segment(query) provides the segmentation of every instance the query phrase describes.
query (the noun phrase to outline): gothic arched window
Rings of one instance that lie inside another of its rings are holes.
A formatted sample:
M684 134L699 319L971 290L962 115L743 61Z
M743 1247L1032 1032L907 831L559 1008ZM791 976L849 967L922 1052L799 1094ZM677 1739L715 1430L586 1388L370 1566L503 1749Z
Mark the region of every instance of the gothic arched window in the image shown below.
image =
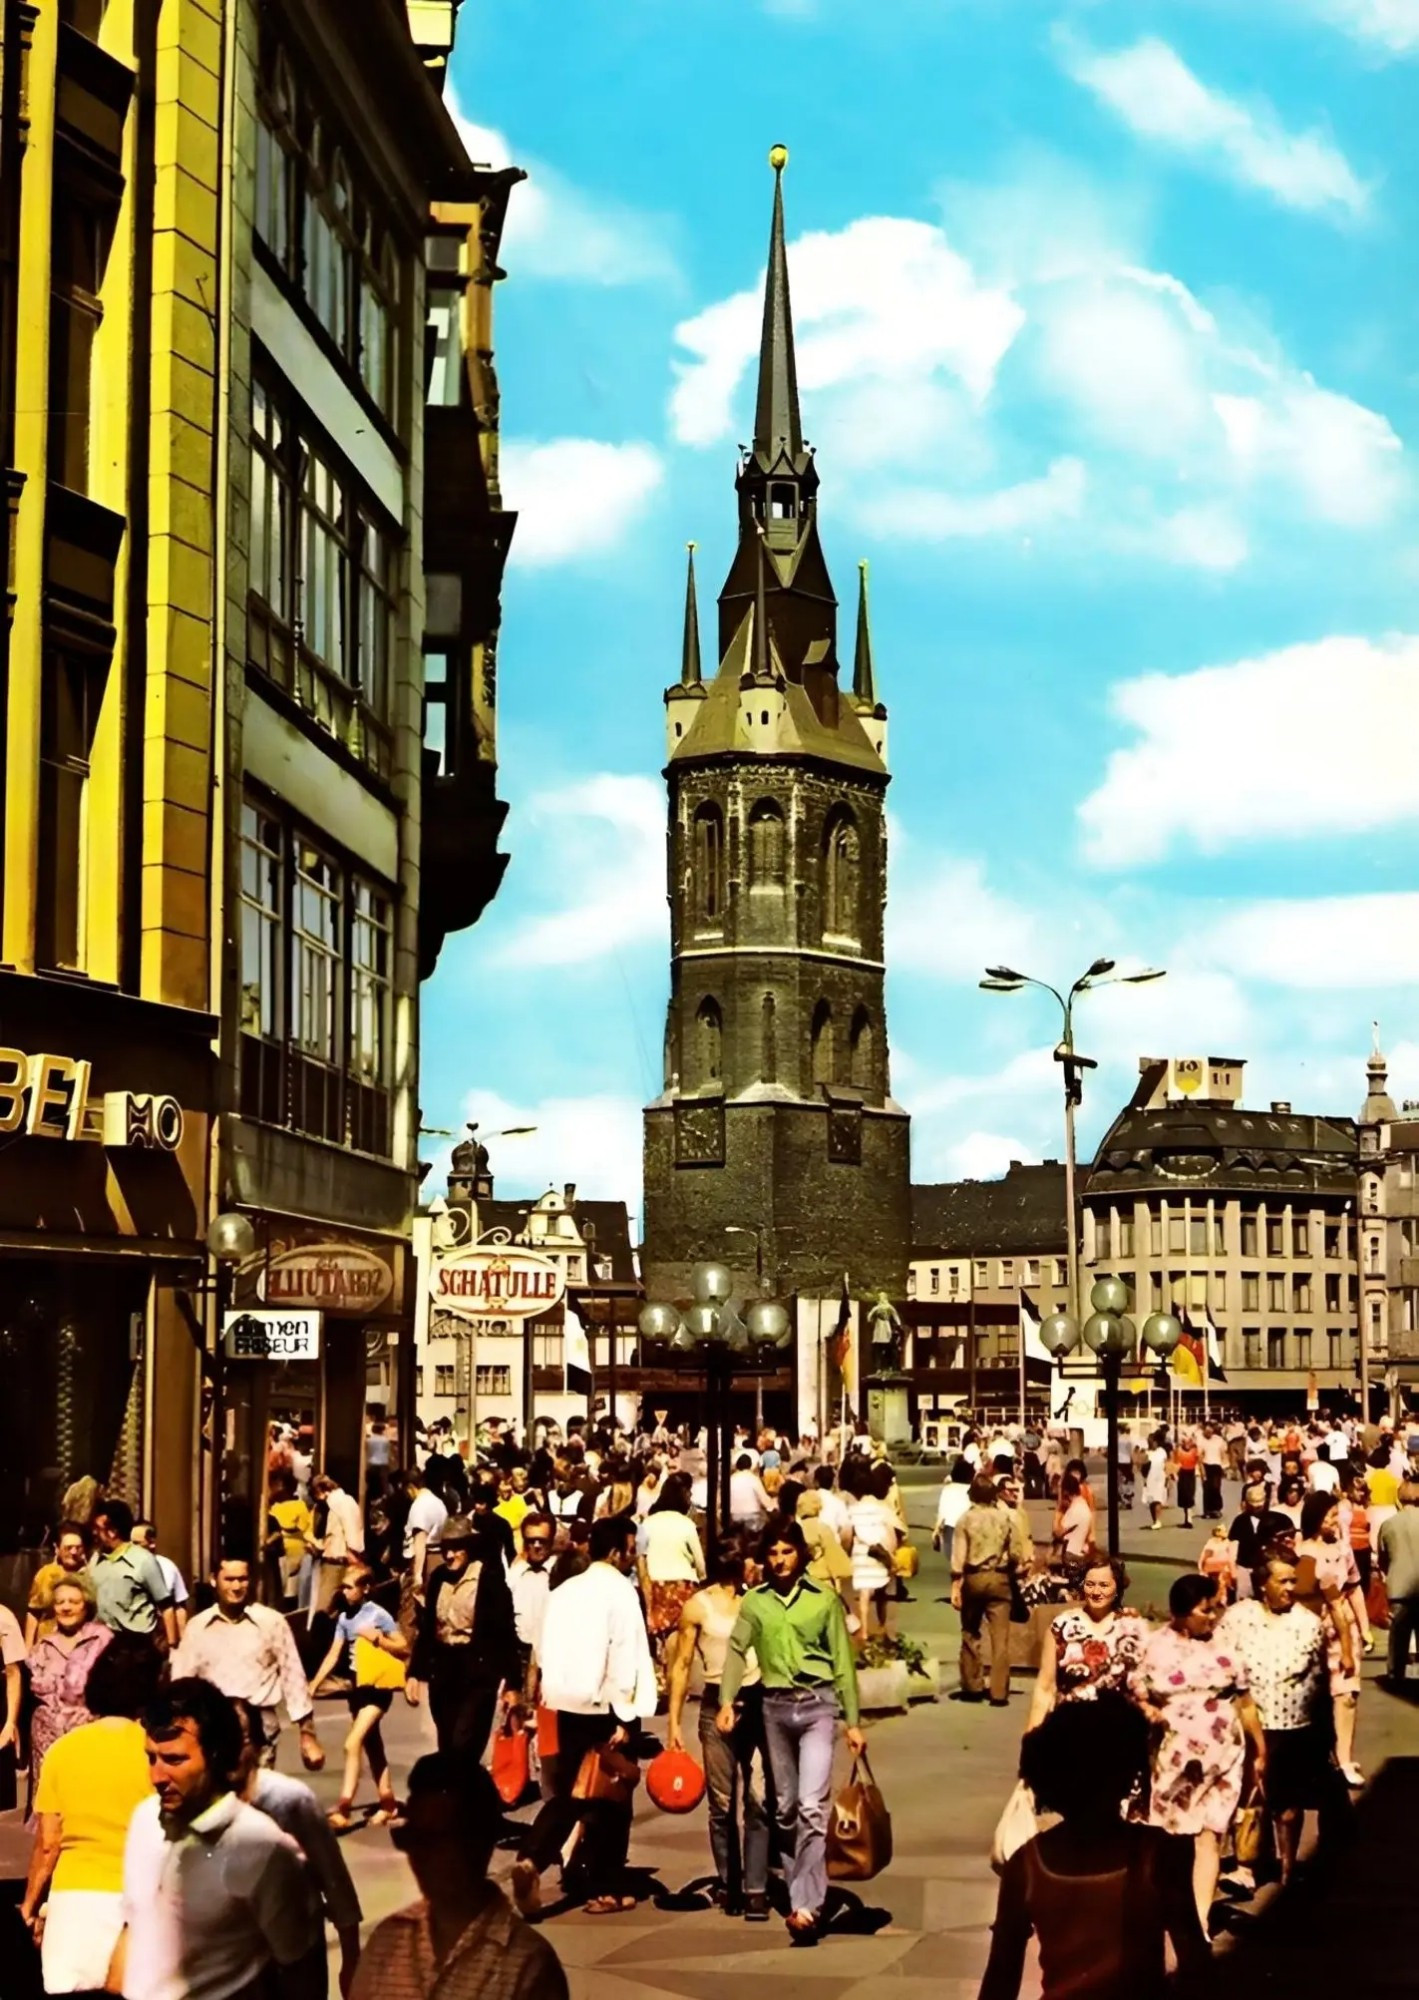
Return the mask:
M750 888L781 886L784 878L785 848L785 827L782 813L776 801L762 798L753 807L749 820Z
M840 936L857 937L859 929L859 879L860 839L855 821L849 809L839 806L829 816L824 833L822 917L824 931Z
M833 1083L835 1075L834 1052L834 1030L831 1009L827 1000L820 1000L814 1010L811 1027L811 1063L812 1079L815 1084Z
M871 1017L866 1008L860 1007L854 1016L851 1033L850 1050L850 1073L852 1085L867 1092L872 1088L875 1050L874 1028Z
M724 828L722 815L717 805L711 803L700 806L693 821L695 907L701 921L721 923L724 909Z
M699 1083L718 1081L721 1076L722 1020L720 1007L712 997L707 997L700 1002L696 1017L696 1033Z
M777 1051L776 1002L773 993L765 993L762 1000L760 1077L763 1082L773 1082L777 1080Z

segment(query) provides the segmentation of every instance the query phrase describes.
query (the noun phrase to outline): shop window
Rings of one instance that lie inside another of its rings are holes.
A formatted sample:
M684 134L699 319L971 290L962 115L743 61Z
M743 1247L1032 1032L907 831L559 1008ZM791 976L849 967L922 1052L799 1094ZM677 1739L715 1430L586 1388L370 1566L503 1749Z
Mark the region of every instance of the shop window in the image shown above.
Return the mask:
M107 679L107 661L76 649L46 648L42 669L40 752L40 819L38 869L37 950L40 963L49 968L83 971L87 960L89 817L91 756Z
M95 345L102 318L100 292L112 234L112 213L69 185L61 174L55 180L52 222L48 413L48 477L54 482L82 495L90 491L90 447Z

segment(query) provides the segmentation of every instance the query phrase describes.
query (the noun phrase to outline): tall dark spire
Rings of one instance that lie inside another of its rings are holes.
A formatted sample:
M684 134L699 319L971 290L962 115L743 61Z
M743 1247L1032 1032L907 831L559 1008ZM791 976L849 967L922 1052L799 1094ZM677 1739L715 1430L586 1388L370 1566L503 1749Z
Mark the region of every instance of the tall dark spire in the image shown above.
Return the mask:
M803 450L784 229L782 174L788 159L787 148L777 143L768 155L776 176L762 328L753 450L768 465L784 447L793 460L801 456Z
M682 661L681 686L701 686L702 674L694 558L695 542L687 542L688 558Z
M853 689L854 700L859 708L874 709L877 705L877 696L868 607L868 562L863 560L859 562L859 587Z

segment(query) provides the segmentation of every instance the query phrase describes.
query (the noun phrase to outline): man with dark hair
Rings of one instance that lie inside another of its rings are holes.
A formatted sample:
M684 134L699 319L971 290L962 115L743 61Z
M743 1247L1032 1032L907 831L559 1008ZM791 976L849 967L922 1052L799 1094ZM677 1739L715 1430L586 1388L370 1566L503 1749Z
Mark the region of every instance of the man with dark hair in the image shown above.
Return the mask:
M288 1620L276 1609L251 1602L250 1563L242 1556L224 1556L211 1575L216 1603L190 1620L172 1663L176 1677L200 1676L216 1685L229 1697L247 1702L260 1717L262 1734L261 1761L274 1764L281 1703L299 1729L302 1760L308 1769L320 1769L325 1759L314 1726L312 1696Z
M826 1836L834 1749L839 1721L854 1757L863 1751L856 1666L840 1597L817 1586L807 1574L809 1551L799 1522L775 1515L765 1528L760 1554L767 1581L746 1593L728 1641L720 1679L716 1727L722 1736L732 1737L739 1725L738 1701L752 1653L761 1675L764 1728L775 1797L775 1810L789 1893L788 1927L791 1944L816 1945L827 1899Z
M323 1936L316 1889L296 1844L265 1815L237 1795L244 1737L234 1704L208 1681L178 1678L145 1710L146 1752L154 1790L133 1812L124 1852L122 1934L113 1965L127 2000L174 1996L187 2000L311 2000L325 1989Z
M173 1602L176 1630L180 1641L187 1622L189 1593L186 1583L175 1562L157 1548L157 1529L151 1520L141 1519L134 1521L132 1539L135 1546L146 1550L154 1556Z
M406 1701L418 1706L426 1685L441 1751L468 1750L480 1757L488 1740L500 1685L505 1684L514 1700L521 1685L512 1602L501 1557L466 1515L449 1515L441 1530L440 1563L428 1579L405 1687Z
M98 1621L115 1631L128 1631L148 1638L159 1634L169 1650L176 1645L178 1636L172 1595L155 1556L132 1541L134 1519L132 1511L123 1500L104 1499L93 1516L92 1529L96 1547L90 1566L93 1578Z
M1009 1638L1012 1573L1027 1570L1033 1550L1016 1511L1000 1507L996 1487L991 1477L978 1474L970 1486L970 1505L955 1528L952 1550L952 1603L961 1618L960 1687L955 1698L968 1703L986 1699L981 1643L982 1627L989 1629L991 1653L989 1698L993 1706L1006 1706L1009 1698Z
M549 1567L555 1540L555 1523L549 1513L533 1508L523 1516L521 1527L522 1551L508 1573L522 1673L520 1684L525 1694L531 1696L540 1653L542 1633L551 1581Z
M707 1582L683 1606L670 1665L668 1747L684 1749L682 1718L696 1652L705 1674L698 1720L698 1739L707 1782L710 1845L717 1875L716 1899L727 1914L743 1913L748 1921L766 1921L769 1832L764 1773L767 1759L763 1720L763 1692L757 1665L745 1673L735 1710L735 1726L727 1736L719 1731L720 1685L729 1641L744 1603L746 1561L741 1545L733 1541L721 1544L709 1558Z
M487 1871L502 1824L502 1807L488 1773L471 1754L442 1752L419 1759L409 1775L406 1817L390 1836L409 1862L422 1898L378 1923L365 1947L350 2000L505 2000L567 2000L567 1982L554 1949L511 1910L501 1892L487 1880Z
M633 1515L620 1514L592 1522L587 1570L566 1580L549 1595L542 1637L542 1699L557 1712L557 1793L544 1804L527 1835L513 1873L513 1894L523 1911L537 1906L541 1874L560 1850L579 1816L585 1823L585 1866L591 1895L586 1909L598 1915L634 1908L634 1898L624 1892L631 1815L629 1803L573 1797L583 1761L590 1752L627 1752L638 1720L654 1715L658 1703L654 1669L638 1596L631 1580L635 1561L636 1525Z

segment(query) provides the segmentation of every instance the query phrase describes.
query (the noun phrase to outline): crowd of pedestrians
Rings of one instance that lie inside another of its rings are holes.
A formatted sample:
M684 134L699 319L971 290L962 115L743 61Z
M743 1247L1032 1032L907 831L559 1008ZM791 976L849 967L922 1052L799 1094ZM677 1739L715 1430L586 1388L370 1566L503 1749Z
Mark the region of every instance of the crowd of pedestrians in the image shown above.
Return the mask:
M469 1458L433 1448L415 1469L371 1462L364 1507L296 1452L273 1464L265 1565L230 1554L194 1592L122 1502L96 1495L93 1518L63 1523L20 1622L0 1615L7 1738L27 1738L34 1845L20 1914L39 1944L48 1993L120 1992L141 2000L302 2000L325 1992L332 1936L342 1993L386 2000L492 1994L560 2000L567 1990L553 1951L526 1926L556 1897L599 1919L631 1913L647 1890L632 1864L633 1798L659 1743L646 1726L664 1711L668 1750L693 1753L705 1774L710 1898L726 1915L763 1924L777 1911L793 1947L815 1946L832 1927L827 1860L835 1750L862 1751L859 1656L892 1635L912 1544L892 1465L861 1436L790 1440L745 1429L733 1441L727 1532L709 1533L705 1442L659 1425L639 1435L547 1428L526 1444L495 1430ZM933 1537L948 1559L961 1629L960 1702L1009 1703L1011 1627L1032 1622L1040 1642L1017 1791L996 1840L1004 1877L984 2000L1018 1992L1024 1938L1038 1935L1047 1995L1096 1989L1068 1982L1116 1948L1127 1992L1149 1993L1168 1937L1179 1963L1201 1963L1230 1902L1268 1866L1289 1882L1309 1813L1322 1843L1342 1838L1361 1775L1354 1753L1359 1671L1384 1599L1391 1686L1404 1682L1419 1621L1419 1450L1390 1428L1218 1425L1132 1437L1130 1464L1147 1521L1202 1517L1197 1571L1177 1576L1161 1623L1129 1607L1127 1574L1099 1553L1097 1476L1057 1432L1013 1425L970 1433L943 1481ZM421 1897L361 1941L362 1915L340 1836L382 1826L407 1858ZM293 1728L307 1770L324 1765L314 1705L336 1691L348 1708L338 1795L324 1809L302 1779L274 1769L282 1725ZM384 1733L395 1702L427 1710L438 1751L396 1771ZM515 1837L509 1899L487 1879L491 1856ZM1033 1535L1025 1497L1053 1503L1046 1545ZM1142 1917L1118 1936L1119 1884Z

